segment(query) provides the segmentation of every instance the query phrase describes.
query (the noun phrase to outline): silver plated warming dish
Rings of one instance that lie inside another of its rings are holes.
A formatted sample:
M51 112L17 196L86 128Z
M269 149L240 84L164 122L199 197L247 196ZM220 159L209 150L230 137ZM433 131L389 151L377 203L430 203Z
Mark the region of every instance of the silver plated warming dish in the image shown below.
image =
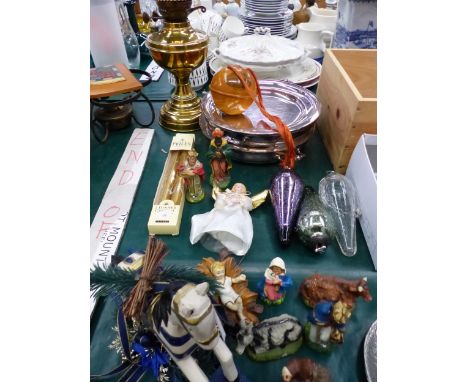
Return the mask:
M232 145L233 153L233 159L241 162L254 163L273 163L278 161L285 150L285 146L274 124L264 117L255 103L241 115L235 116L226 115L216 108L210 92L202 98L200 125L203 134L210 139L213 130L218 127L224 131L226 139ZM296 146L298 157L302 157L301 149L310 137L320 113L320 104L316 97L313 93L299 85L285 81L273 80L259 80L265 107L271 114L279 116L288 126L293 136Z

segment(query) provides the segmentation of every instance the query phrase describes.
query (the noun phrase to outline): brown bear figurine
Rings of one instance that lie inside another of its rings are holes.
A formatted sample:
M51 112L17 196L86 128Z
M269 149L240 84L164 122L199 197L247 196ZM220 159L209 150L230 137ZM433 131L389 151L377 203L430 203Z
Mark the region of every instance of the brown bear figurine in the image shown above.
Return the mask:
M289 361L286 366L283 367L282 372L282 378L283 382L331 382L331 378L327 369L314 362L312 359L306 358L294 358Z

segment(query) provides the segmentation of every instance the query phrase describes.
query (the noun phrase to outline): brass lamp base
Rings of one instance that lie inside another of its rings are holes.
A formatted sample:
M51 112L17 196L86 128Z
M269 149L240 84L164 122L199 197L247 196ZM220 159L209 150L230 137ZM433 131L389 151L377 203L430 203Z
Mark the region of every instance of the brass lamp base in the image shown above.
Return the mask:
M199 97L195 95L195 96L186 98L174 97L168 100L161 108L159 122L162 127L169 130L177 132L192 132L200 129L199 124L199 118L201 114L201 107L200 109L201 102Z
M195 29L189 24L188 14L199 8L204 12L206 8L202 6L191 8L192 0L157 0L159 11L163 19L163 28L159 31L153 33L147 37L146 45L154 61L160 66L173 74L176 81L176 88L169 101L164 104L160 111L160 125L166 129L178 132L191 132L199 129L199 118L201 114L201 102L190 85L190 76L193 70L201 66L207 57L208 35L204 32Z

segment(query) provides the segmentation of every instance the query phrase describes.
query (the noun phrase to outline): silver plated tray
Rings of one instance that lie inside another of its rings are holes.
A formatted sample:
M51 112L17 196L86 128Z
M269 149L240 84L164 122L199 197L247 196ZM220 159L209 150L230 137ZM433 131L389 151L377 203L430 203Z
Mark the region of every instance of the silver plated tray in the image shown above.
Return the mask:
M301 86L288 82L276 80L261 80L259 82L265 107L271 114L281 117L284 123L287 124L293 135L305 128L318 119L320 111L320 106L319 102L314 94ZM265 136L268 141L273 137L279 137L279 133L276 130L276 126L265 118L254 102L243 114L235 116L226 115L215 107L210 91L204 97L202 101L202 112L209 123L234 134L238 134L255 136L260 139Z
M364 347L364 355L365 367L366 375L368 382L377 382L377 320L371 326L365 338Z
M232 145L236 160L252 163L268 163L278 161L280 154L285 151L285 146L274 124L265 118L258 108L255 103L241 115L235 116L226 115L216 108L210 92L202 98L200 124L203 134L210 139L212 131L217 127L223 130L228 141ZM320 104L315 95L301 86L289 82L274 80L261 80L260 84L265 107L271 114L279 116L288 126L293 136L297 149L307 142L313 130L314 125L320 114Z
M233 138L229 135L225 135L226 139L231 146L233 159L240 162L256 164L274 163L279 161L286 150L284 142L279 140L268 142L257 142L247 137L240 139ZM313 132L313 126L316 124L314 123L306 130L305 130L300 134L295 136L294 139L296 150L296 159L300 160L304 155L302 151L303 146L306 144ZM206 118L201 114L199 121L201 130L206 137L210 138L215 127L209 124Z

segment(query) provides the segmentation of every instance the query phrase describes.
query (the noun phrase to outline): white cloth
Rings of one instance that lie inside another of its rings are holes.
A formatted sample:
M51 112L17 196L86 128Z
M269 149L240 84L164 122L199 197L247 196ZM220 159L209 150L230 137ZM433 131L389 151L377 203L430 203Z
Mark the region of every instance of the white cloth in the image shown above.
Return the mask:
M264 277L267 279L271 281L281 281L281 279L278 274L277 276L270 268L267 268L264 273Z
M222 284L218 282L219 287L217 287L217 290L223 305L227 304L229 302L235 303L236 299L240 297L239 296L234 290L232 287L232 278L226 276L224 279L224 283Z
M218 195L214 207L210 212L193 216L192 221L190 237L190 242L193 244L197 243L204 235L208 234L231 252L238 256L242 256L246 254L251 245L253 237L253 227L251 218L249 212L253 209L251 197L227 191ZM219 248L213 249L214 250L219 250Z

